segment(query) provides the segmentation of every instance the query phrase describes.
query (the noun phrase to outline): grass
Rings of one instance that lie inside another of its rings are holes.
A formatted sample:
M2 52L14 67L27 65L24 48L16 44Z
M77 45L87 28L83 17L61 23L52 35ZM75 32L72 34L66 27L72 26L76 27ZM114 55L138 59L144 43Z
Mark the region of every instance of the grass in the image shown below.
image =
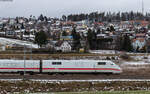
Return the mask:
M33 94L150 94L150 91L100 91L98 92L69 92L55 93L57 92L53 93L30 93Z
M100 91L98 92L59 92L45 93L12 93L15 94L150 94L150 91Z

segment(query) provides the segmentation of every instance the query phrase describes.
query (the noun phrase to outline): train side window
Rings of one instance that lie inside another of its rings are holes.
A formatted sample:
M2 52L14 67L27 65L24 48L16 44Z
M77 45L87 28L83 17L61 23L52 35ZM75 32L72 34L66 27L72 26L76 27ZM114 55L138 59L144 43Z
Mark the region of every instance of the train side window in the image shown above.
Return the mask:
M52 65L61 65L61 62L52 62Z
M98 65L106 65L106 62L98 62Z

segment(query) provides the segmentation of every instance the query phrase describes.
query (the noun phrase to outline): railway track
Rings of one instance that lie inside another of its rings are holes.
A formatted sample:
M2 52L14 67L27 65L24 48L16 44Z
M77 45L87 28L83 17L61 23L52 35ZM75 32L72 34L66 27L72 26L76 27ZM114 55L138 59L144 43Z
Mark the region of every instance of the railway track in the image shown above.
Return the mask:
M39 59L37 60L42 59L55 59L66 58L67 59L71 57L83 58L83 57L87 58L85 57L104 57L102 56L107 57L105 56L112 57L121 55L119 54L31 54L33 55L29 54L25 54L27 55L21 54L12 54L14 53L10 54L4 54L0 53L0 59L10 59L14 58L15 59L23 59L24 56L26 56L26 59L31 59L32 56L32 59ZM130 56L145 56L144 52L143 54L127 54Z
M60 56L118 56L121 54L32 54L32 56L57 56L55 57ZM0 53L0 56L24 56L23 52L22 55L21 53L19 54L9 53L11 54L4 54ZM135 53L131 53L133 54L129 54L127 55L134 56L141 56L145 55L145 53L141 53L137 54ZM27 56L31 56L31 54L29 53L27 54L25 55ZM150 54L146 54L149 55L150 55Z
M111 80L116 79L150 79L150 75L144 75L140 74L142 75L134 74L135 75L127 74L123 74L117 75L109 74L111 75L105 74L64 74L66 75L58 74L49 75L47 74L39 74L31 75L25 74L27 75L22 76L18 74L0 74L0 79L23 79L23 78L31 80L29 79L34 79L49 80L92 80L90 79L94 80L98 80L96 79L100 80L107 79L113 79Z

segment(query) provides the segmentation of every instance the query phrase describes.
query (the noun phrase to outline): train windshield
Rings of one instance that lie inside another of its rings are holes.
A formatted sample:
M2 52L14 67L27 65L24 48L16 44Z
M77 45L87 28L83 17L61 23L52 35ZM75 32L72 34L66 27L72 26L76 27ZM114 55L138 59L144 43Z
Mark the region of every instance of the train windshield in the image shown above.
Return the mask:
M112 62L110 62L110 65L116 65Z

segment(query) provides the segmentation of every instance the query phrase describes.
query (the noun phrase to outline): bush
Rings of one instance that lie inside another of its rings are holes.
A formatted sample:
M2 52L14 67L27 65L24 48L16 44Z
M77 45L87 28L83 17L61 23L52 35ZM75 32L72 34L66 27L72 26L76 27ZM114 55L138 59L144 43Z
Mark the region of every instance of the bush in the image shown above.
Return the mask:
M112 60L115 60L115 57L111 57Z
M127 60L130 59L130 56L125 53L123 54L122 55L121 53L120 58Z
M148 57L144 56L143 60L144 59L148 59Z
M111 58L107 56L106 59L107 60L111 60Z
M55 50L43 48L38 48L40 49L32 49L32 53L37 54L43 54L41 53L46 54L47 52L47 54L56 52L55 51Z

